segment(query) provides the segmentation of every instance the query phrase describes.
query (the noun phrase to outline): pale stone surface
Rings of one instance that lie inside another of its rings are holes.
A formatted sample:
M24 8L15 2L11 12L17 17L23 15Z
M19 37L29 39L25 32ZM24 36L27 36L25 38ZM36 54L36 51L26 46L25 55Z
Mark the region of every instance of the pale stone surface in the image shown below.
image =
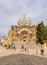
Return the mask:
M5 48L0 46L0 57L5 56L11 55L14 54L20 54L18 53L22 54L33 55L41 56L42 57L46 57L47 59L47 48L45 51L45 55L40 55L40 49L37 50L37 54L36 51L36 49L28 49L27 51L19 49L5 49Z
M47 57L47 48L45 48L44 53Z

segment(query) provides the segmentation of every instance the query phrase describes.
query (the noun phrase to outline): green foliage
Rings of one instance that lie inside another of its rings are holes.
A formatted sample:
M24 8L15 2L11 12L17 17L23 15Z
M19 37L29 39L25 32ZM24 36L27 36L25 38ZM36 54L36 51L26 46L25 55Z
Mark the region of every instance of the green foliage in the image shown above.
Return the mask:
M42 40L47 39L47 29L42 20L41 23L40 22L37 26L37 37L39 42L41 43Z

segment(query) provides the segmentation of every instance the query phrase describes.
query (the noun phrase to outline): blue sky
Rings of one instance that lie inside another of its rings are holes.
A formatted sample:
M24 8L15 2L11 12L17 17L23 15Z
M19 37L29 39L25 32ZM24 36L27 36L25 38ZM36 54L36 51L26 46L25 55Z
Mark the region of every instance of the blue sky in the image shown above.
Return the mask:
M11 26L12 25L16 25L17 23L17 19L18 21L19 17L21 17L25 14L28 18L28 15L31 19L32 20L32 24L33 24L37 25L40 21L41 23L41 20L43 20L45 25L47 25L47 0L0 0L0 36L7 35L8 32Z

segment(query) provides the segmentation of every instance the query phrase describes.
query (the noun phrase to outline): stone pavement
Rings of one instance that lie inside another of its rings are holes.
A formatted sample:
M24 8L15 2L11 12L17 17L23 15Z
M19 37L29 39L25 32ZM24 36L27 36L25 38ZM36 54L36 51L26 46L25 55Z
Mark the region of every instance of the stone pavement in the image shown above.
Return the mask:
M45 58L40 57L32 55L20 54L15 54L17 55L13 55L2 57L0 57L0 65L47 65L47 59Z

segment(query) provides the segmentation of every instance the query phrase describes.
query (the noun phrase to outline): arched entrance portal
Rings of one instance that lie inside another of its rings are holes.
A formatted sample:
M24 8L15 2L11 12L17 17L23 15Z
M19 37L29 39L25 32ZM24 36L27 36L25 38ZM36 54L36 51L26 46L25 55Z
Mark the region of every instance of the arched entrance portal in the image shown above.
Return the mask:
M30 37L30 33L32 33L32 31L26 28L22 28L24 29L20 29L18 32L19 36L19 41L26 42L28 42Z
M21 34L22 40L23 42L27 42L28 40L28 32L26 31L22 31Z

